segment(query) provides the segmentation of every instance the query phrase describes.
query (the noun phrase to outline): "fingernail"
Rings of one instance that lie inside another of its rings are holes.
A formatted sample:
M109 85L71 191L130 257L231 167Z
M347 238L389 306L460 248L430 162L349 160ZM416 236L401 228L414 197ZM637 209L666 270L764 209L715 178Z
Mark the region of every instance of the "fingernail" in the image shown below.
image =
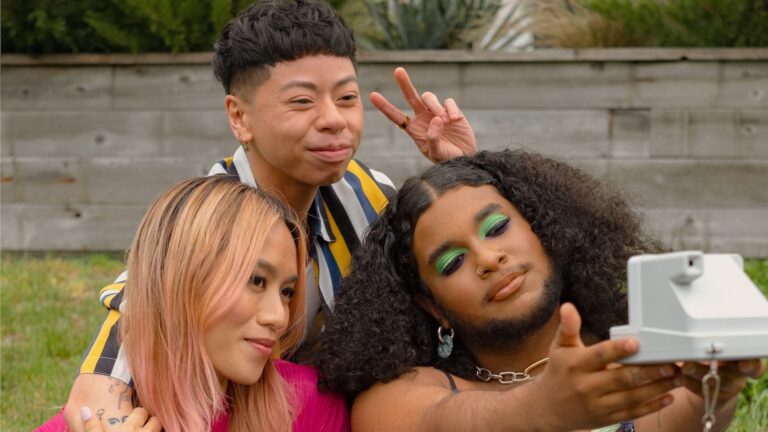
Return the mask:
M91 419L92 417L92 413L89 407L84 405L81 409L81 417L83 421L87 421Z
M666 406L667 406L671 404L673 399L671 396L667 396L662 399L662 404Z
M660 369L660 374L664 377L670 377L674 375L674 369L670 366L665 366L661 368Z
M625 342L624 347L626 351L631 353L636 351L637 349L637 344L635 340L634 339L630 339Z

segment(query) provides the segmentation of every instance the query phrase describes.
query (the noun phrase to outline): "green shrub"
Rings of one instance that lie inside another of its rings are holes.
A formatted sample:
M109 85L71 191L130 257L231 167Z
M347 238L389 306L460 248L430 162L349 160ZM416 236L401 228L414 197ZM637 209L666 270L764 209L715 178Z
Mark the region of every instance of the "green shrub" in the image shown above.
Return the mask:
M94 29L82 21L86 10L91 10L97 13L106 13L112 7L108 2L101 0L82 0L78 1L56 0L6 0L1 3L2 23L2 52L7 53L27 53L31 54L71 52L108 52L113 48L109 42L100 37Z
M171 52L210 51L214 40L225 23L238 12L250 4L251 0L26 0L2 1L2 51L8 53L28 53L32 54L53 53L104 52ZM340 5L347 0L335 0Z
M768 3L764 0L674 0L670 1L648 0L585 0L586 6L606 18L619 24L626 33L637 39L645 39L646 45L666 47L735 47L768 46Z
M211 51L214 40L227 21L250 2L241 0L110 0L114 7L112 11L101 13L90 10L86 12L84 20L90 26L103 38L121 50L133 52L166 51L174 52Z

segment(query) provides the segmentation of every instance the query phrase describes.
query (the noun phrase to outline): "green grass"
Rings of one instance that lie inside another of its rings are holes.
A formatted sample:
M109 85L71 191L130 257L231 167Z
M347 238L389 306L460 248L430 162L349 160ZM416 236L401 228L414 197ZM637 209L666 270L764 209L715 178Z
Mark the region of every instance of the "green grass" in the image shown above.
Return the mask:
M105 314L105 309L98 303L98 291L122 271L124 265L120 256L98 254L75 256L63 256L27 257L15 254L1 254L0 259L0 318L2 322L2 342L0 431L30 431L56 413L66 400L82 355Z
M105 314L98 301L98 291L120 273L124 266L120 255L93 254L74 256L32 256L4 253L0 257L0 319L2 323L2 351L0 399L0 431L30 431L57 412L65 401L82 354ZM751 380L741 395L737 415L729 431L734 432L768 432L768 373L759 380ZM768 296L768 259L747 261L746 271Z

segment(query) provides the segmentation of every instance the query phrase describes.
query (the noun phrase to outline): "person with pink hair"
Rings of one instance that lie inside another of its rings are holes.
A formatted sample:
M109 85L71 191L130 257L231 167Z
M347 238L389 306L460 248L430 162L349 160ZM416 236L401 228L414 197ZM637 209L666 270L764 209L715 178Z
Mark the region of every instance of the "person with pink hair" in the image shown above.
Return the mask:
M183 181L161 195L143 217L128 254L129 286L122 300L119 334L132 375L133 397L121 398L121 402L141 407L125 418L103 419L86 407L81 410L86 430L101 430L103 422L123 425L124 430L211 431L344 431L349 429L347 408L341 397L316 391L317 373L311 368L276 359L296 346L304 332L304 276L307 259L306 236L296 216L278 200L239 181L236 176L212 176ZM37 430L46 432L67 430L61 413Z

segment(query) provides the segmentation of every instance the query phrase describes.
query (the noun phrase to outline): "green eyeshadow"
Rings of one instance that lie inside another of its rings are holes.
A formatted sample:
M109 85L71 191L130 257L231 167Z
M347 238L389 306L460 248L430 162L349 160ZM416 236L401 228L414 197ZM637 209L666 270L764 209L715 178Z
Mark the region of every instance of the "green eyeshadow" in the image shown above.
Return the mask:
M437 259L436 264L436 268L439 274L444 274L444 270L452 263L454 259L458 257L467 253L469 251L465 248L456 248L445 252Z
M507 216L500 213L493 213L484 219L479 228L478 234L481 239L485 239L488 234L497 224L501 222L509 219Z

